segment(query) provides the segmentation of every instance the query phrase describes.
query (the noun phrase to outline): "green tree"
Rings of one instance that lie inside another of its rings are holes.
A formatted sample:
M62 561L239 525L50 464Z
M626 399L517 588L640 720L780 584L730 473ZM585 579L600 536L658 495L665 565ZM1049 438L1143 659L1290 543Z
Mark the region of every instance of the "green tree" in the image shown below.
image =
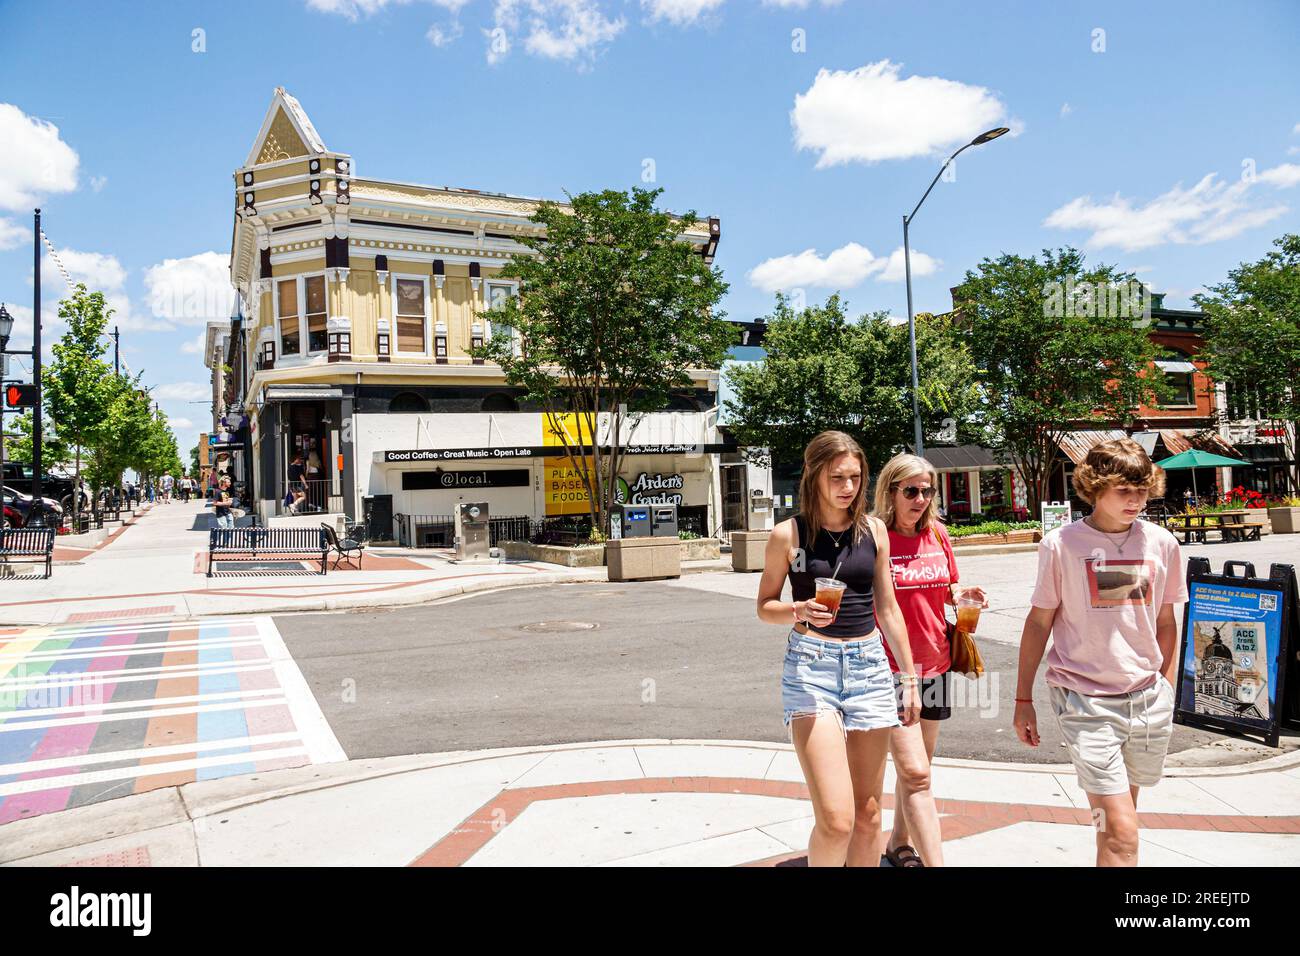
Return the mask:
M108 387L109 395L106 413L95 434L92 453L87 471L94 487L120 487L123 473L128 469L138 469L142 466L141 452L146 449L152 422L148 393L142 389L137 375L136 378L114 377Z
M850 319L838 293L822 304L795 311L784 296L778 294L774 312L766 318L763 361L732 366L726 373L735 397L726 402L731 431L742 445L769 448L769 460L799 463L805 445L819 432L830 429L843 431L857 439L875 469L913 439L908 326L891 321L885 311ZM918 363L923 424L936 428L947 419L964 423L973 410L977 395L973 380L974 369L961 338L948 317L923 314L917 319Z
M693 213L677 218L654 207L661 190L632 189L631 194L613 190L571 196L569 211L549 202L540 204L531 221L546 228L543 236L518 238L534 254L515 256L501 274L519 280L520 296L489 314L494 336L473 355L500 364L509 383L524 388L530 400L540 404L589 496L593 526L607 529L628 424L634 424L641 413L664 409L674 388L690 386L689 368L718 368L737 333L714 309L727 288L720 271L707 265L691 245L677 238L697 220ZM576 415L577 429L567 434L560 417L568 412ZM598 435L599 414L608 413L608 428ZM591 458L583 453L583 444L591 444Z
M1065 248L1028 257L1008 254L983 260L952 294L980 376L984 415L992 444L1009 456L1027 487L1033 513L1047 496L1052 467L1063 434L1081 427L1130 424L1138 404L1155 405L1171 394L1161 375L1151 373L1151 362L1165 354L1150 339L1136 296L1119 296L1117 291L1141 290L1133 276L1107 264L1085 269L1085 258L1077 249Z
M59 302L59 315L69 326L59 341L52 346L53 360L43 371L43 397L58 434L70 444L74 459L74 487L80 487L82 452L92 446L98 430L105 421L116 387L112 368L102 359L108 347L102 336L113 310L107 308L101 292L88 292L84 284L78 284L72 296Z
M4 450L5 460L29 464L33 462L33 444L34 418L31 410L26 410L5 422L6 433ZM72 450L55 433L48 417L42 421L42 469L64 466L73 460Z
M1287 459L1294 461L1297 455L1296 431L1300 428L1300 234L1287 234L1274 241L1275 249L1256 262L1244 263L1229 271L1227 280L1209 288L1209 292L1192 298L1207 315L1202 356L1208 363L1207 373L1216 380L1253 391L1258 395L1260 416L1269 420L1283 436Z

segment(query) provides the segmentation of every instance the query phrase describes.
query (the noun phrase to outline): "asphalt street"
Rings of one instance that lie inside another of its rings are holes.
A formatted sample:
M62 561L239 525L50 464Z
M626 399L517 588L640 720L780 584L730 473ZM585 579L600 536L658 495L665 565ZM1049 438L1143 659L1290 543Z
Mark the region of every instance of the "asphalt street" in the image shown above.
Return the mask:
M275 622L349 758L610 739L675 738L789 740L781 721L780 676L787 629L758 622L752 599L678 584L647 583L554 585L492 592L433 605L386 610L278 616ZM1046 763L1068 762L1040 674L1035 691L1042 743L1036 750L1019 743L1011 726L1018 647L1006 640L978 640L988 671L978 685L955 677L955 691L965 694L939 736L939 756ZM1216 740L1213 734L1175 725L1173 752ZM749 587L758 576L738 576Z

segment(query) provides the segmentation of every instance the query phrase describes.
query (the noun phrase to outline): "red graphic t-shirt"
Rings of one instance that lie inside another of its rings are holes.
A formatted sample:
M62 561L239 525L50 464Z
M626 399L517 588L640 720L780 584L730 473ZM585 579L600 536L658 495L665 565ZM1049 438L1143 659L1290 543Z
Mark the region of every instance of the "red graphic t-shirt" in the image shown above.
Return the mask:
M889 531L890 558L894 591L907 628L915 670L919 677L933 677L948 671L951 663L945 624L945 606L950 584L958 582L958 574L948 534L939 524L933 524L924 534L911 536ZM899 668L887 644L886 651L892 671L898 672Z

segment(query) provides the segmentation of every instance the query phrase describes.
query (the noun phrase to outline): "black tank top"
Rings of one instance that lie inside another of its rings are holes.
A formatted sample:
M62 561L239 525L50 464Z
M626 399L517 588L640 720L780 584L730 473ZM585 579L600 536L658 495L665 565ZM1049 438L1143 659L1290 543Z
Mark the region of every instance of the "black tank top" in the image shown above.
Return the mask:
M823 629L815 629L809 624L809 631L830 637L853 638L866 636L876 629L873 585L876 548L874 537L868 528L854 544L852 528L833 535L824 528L820 529L816 540L810 543L807 523L801 513L793 516L799 539L797 546L804 549L804 571L796 571L793 562L788 575L794 601L814 600L816 591L815 578L831 577L839 564L838 578L847 585L835 622Z

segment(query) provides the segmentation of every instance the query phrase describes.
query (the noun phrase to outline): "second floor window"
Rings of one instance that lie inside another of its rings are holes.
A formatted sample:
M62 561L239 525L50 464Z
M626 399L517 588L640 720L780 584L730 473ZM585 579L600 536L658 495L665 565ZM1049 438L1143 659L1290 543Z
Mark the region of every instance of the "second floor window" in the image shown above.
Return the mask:
M425 280L418 278L395 278L395 322L397 334L397 352L427 354L427 348L425 339L426 319L426 301Z
M297 355L300 351L300 314L297 297L297 278L279 281L278 286L278 308L280 343L280 352L281 356Z
M325 277L321 275L286 278L277 282L277 314L281 356L291 356L325 351L328 345L327 326L327 290Z
M513 298L516 294L516 285L504 283L489 283L487 287L486 303L488 311L488 315L484 317L487 323L486 337L492 337L492 324L490 318L490 312L503 308L509 299ZM520 335L518 330L512 327L499 327L499 333L508 336L513 354L517 356L521 354Z

